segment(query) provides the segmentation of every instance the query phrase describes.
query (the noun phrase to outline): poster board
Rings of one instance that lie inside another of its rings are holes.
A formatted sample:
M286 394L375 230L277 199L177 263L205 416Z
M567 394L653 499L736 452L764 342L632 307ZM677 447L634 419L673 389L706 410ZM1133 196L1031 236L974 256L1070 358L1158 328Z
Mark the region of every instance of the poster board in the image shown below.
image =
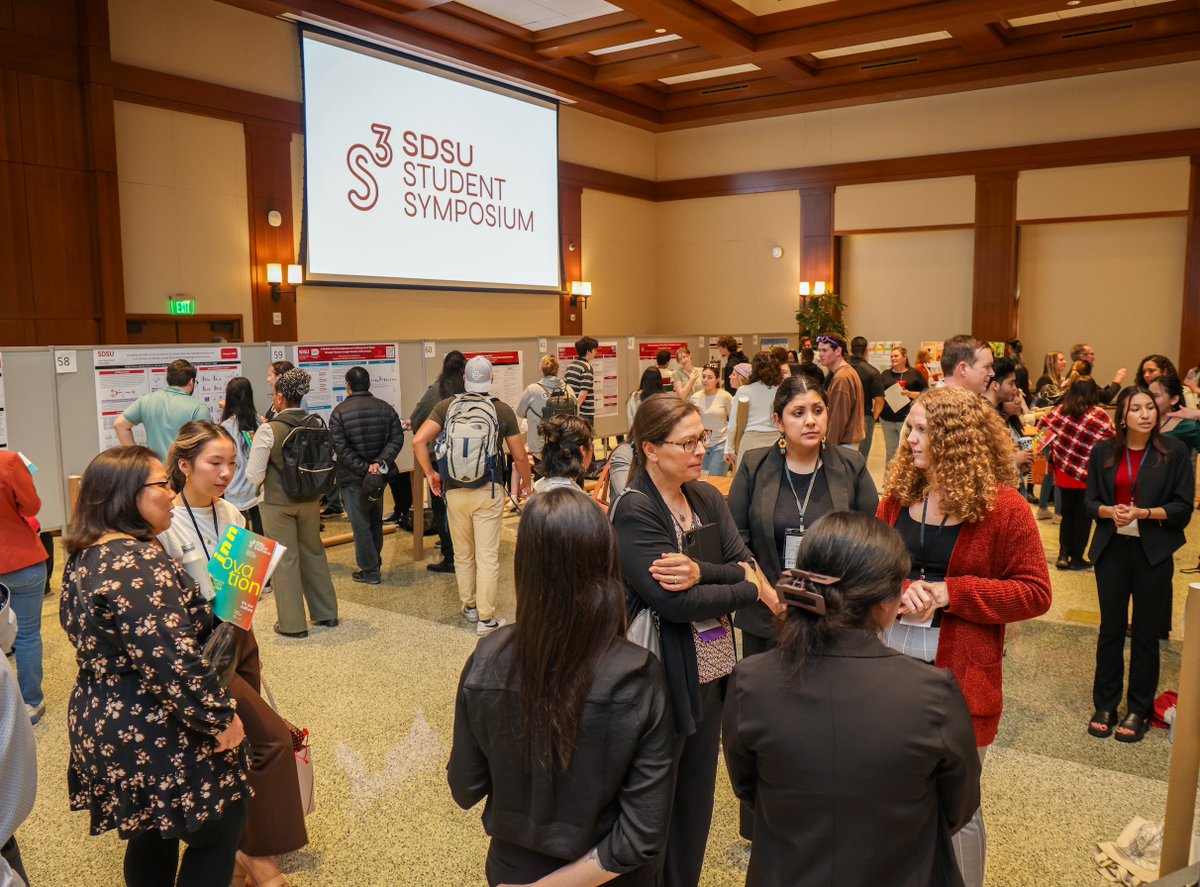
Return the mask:
M674 340L638 340L638 369L637 373L639 380L646 369L656 366L656 358L659 350L667 350L672 357L665 369L668 378L679 366L676 355L680 348L687 348L690 352L690 343L682 338Z
M895 348L903 346L901 341L874 341L868 342L867 359L871 366L881 372L891 368L891 353Z
M786 349L790 348L790 341L789 337L785 335L779 336L764 336L760 337L760 348L764 350L769 350L774 347L782 347Z
M45 348L21 348L4 349L3 360L5 383L4 409L8 450L22 454L39 469L33 476L34 486L42 503L36 518L44 530L58 530L64 525L66 479L61 467L61 439L82 440L89 446L88 459L95 455L95 440L88 431L92 414L90 377L84 377L86 401L75 413L55 414L56 376L53 367L53 352ZM77 374L56 377L62 379L79 379Z
M725 363L717 344L718 336L708 336L708 363L722 365ZM745 353L745 336L737 335L733 337L736 339L739 350Z
M197 376L193 395L207 405L214 416L219 417L220 407L228 381L241 373L241 346L220 345L209 347L119 348L92 349L92 358L96 400L95 409L100 449L106 449L119 444L113 426L116 418L141 396L166 387L166 370L169 363L177 359L186 359L197 367ZM145 429L139 424L133 428L134 440L140 444L145 444Z
M926 370L928 371L930 384L934 384L942 378L943 374L941 363L941 358L944 341L922 341L919 349L928 352L929 358L925 365ZM911 362L915 365L916 359Z
M593 377L593 395L595 399L595 419L618 415L620 402L620 390L618 372L618 343L615 339L599 342L592 361ZM558 341L556 345L556 355L559 361L559 378L563 377L569 364L578 358L573 342Z
M491 395L499 399L515 410L525 388L523 377L523 351L519 349L506 350L464 351L464 355L468 361L477 356L486 357L493 366L492 377Z
M292 362L311 375L311 388L306 400L310 412L317 413L328 423L332 410L347 397L345 372L355 366L363 366L371 377L371 394L391 404L402 416L399 365L397 359L398 347L396 342L370 343L298 344L292 347Z

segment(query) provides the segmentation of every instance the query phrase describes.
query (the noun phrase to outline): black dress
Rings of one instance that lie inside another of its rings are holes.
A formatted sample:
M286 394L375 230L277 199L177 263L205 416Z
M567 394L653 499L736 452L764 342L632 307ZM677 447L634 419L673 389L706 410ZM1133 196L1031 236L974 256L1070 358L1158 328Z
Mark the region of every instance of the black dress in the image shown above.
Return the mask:
M67 778L71 809L90 811L92 835L116 828L122 837L153 829L170 838L193 832L207 821L221 817L228 804L250 796L245 745L217 754L214 738L228 727L236 713L232 700L219 686L199 653L217 621L193 579L155 542L120 539L77 551L65 565L59 620L75 648L80 670L68 709L70 756ZM78 578L88 610L85 615L75 583Z

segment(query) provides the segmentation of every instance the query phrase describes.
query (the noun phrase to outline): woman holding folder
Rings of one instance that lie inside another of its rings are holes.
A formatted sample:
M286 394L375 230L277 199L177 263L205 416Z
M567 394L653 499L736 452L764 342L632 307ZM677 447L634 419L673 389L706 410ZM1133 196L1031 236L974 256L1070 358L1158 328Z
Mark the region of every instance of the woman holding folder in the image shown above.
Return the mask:
M254 795L247 803L247 823L240 842L234 886L286 887L287 881L272 857L306 846L307 838L291 735L287 725L261 696L261 664L253 629L239 632L239 663L229 689L253 750L249 775ZM243 513L222 498L237 469L237 450L226 428L207 421L191 421L182 427L168 454L168 477L175 491L171 526L156 537L165 549L196 580L204 597L211 602L215 593L207 564L231 525L245 529Z

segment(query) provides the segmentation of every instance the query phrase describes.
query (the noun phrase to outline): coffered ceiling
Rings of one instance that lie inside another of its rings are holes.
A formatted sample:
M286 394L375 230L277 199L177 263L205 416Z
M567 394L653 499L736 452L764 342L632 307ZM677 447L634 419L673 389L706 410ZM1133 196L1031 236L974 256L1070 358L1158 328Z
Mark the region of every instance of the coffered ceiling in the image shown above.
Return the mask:
M223 0L231 5L274 16L285 15L457 61L570 98L585 110L657 131L1176 62L1200 58L1200 0L932 0L824 0L594 0Z

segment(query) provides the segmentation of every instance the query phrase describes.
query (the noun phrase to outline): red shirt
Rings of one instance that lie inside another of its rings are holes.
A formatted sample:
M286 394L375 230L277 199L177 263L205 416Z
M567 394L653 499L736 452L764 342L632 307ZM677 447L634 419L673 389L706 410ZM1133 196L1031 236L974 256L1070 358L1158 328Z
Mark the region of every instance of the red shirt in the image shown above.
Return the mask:
M1136 450L1126 448L1125 455L1119 461L1115 481L1115 504L1135 504L1136 482L1146 449ZM1132 484L1129 472L1129 467L1132 467Z
M41 501L34 486L31 474L18 454L8 451L0 451L0 574L13 572L44 562L48 557L38 535L26 521L26 517L34 517L40 509Z

